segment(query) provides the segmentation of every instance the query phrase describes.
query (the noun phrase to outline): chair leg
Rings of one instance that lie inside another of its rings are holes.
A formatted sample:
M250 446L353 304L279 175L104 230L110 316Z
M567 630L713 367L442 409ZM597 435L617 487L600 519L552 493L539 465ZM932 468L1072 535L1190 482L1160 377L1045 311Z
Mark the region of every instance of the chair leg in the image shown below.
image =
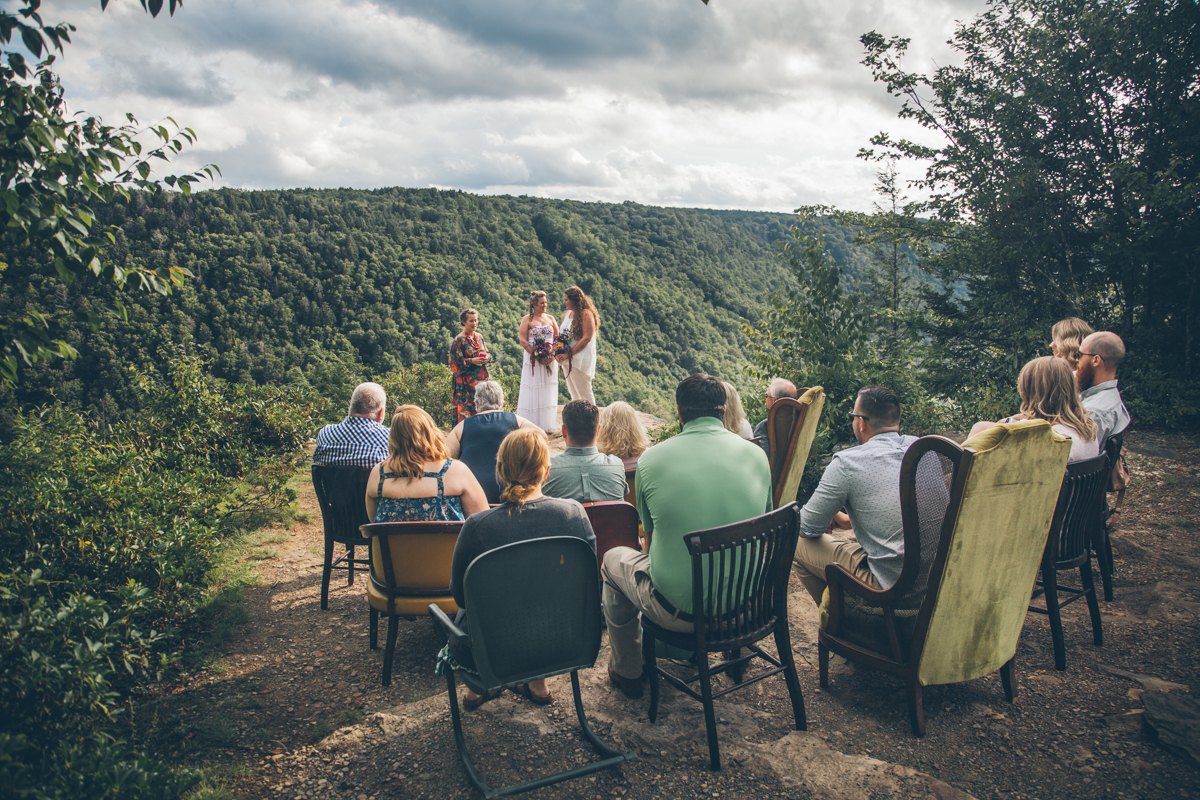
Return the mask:
M354 558L355 552L355 547L352 545L347 545L347 555L348 581L347 586L353 586L355 574L355 562Z
M790 634L787 627L787 618L785 614L775 633L775 640L777 652L784 669L784 676L792 704L795 721L795 729L802 731L807 729L807 722L802 691L798 678L794 656L790 643Z
M711 685L711 675L709 671L708 654L702 651L697 653L702 700L704 711L710 755L710 769L715 772L720 770L719 744L716 727L715 711Z
M726 670L726 674L734 684L738 684L742 682L745 674L745 663L741 663L730 667ZM723 655L724 659L728 661L739 659L742 654L741 648L736 648L730 651L726 651Z
M390 686L392 667L398 630L399 615L390 615L388 622L388 632L387 641L385 649L382 680L382 685L386 687Z
M999 668L1006 699L1010 703L1015 700L1017 693L1017 681L1015 656Z
M1092 538L1092 550L1095 556L1103 587L1105 600L1111 602L1113 598L1112 587L1112 578L1113 566L1111 541L1107 524L1102 522L1096 530L1095 534Z
M329 584L330 584L333 560L334 542L332 538L326 537L325 544L324 561L321 588L320 606L321 610L327 610L328 604Z
M818 638L819 686L824 689L829 687L828 675L829 659L829 651Z
M458 705L454 673L447 665L446 672L450 710L456 745L458 750L470 783L481 794L486 797L492 796L492 789L481 778L475 769L466 748L465 740L462 729L460 711Z
M1098 647L1103 646L1103 637L1100 611L1096 594L1090 560L1079 566L1081 585L1085 591L1091 620L1094 645Z
M573 698L577 717L585 737L596 751L607 758L623 756L621 752L611 747L600 739L595 733L588 722L582 703L581 689L577 670L571 672Z
M925 735L926 726L923 708L923 689L914 673L907 680L907 698L910 722L914 736L921 737Z
M1045 599L1051 632L1056 670L1065 670L1065 646L1057 588L1057 572L1052 566L1049 568L1043 567L1042 574L1042 582L1045 594Z
M379 611L373 606L369 606L369 646L371 650L378 650L378 619Z
M644 670L648 679L650 691L650 705L648 717L651 724L656 721L659 699L659 677L656 659L656 639L650 631L642 627L642 641Z

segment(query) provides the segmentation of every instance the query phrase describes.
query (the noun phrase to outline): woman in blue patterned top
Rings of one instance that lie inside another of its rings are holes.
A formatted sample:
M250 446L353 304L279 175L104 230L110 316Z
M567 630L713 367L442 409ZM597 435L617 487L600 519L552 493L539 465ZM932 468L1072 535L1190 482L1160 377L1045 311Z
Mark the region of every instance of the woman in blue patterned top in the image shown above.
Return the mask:
M374 468L369 479L366 497L367 511L374 522L459 520L488 508L486 496L475 476L465 464L450 458L442 435L427 412L417 406L403 405L398 408L393 416L389 436L389 458Z

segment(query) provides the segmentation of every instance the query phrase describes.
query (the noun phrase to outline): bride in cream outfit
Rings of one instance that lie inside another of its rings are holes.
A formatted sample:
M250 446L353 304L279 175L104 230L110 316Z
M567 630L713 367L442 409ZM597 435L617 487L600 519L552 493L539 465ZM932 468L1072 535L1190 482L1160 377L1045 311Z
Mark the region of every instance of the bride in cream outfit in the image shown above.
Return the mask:
M596 345L600 321L593 302L578 286L572 286L565 291L563 299L567 312L563 319L562 328L571 332L571 356L569 360L565 354L558 356L558 360L567 365L567 387L572 400L584 399L595 405L595 399L592 386L596 368Z

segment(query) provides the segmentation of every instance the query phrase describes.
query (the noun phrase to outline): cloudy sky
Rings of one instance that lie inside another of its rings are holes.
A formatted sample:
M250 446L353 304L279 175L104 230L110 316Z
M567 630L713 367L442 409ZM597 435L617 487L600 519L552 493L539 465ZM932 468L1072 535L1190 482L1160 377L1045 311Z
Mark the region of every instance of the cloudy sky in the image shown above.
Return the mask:
M934 144L929 135L894 118L898 106L862 67L858 36L867 31L911 37L908 68L923 71L954 58L946 44L955 24L984 10L983 0L713 0L708 7L695 0L192 0L174 17L149 18L136 0L114 0L103 14L97 0L47 0L41 12L47 21L70 21L78 28L59 63L71 105L117 123L127 110L149 123L169 115L198 132L199 142L177 161L183 170L214 161L224 173L218 184L245 188L434 186L488 194L517 194L659 205L789 211L802 204L825 203L865 210L871 206L874 167L854 157L880 129Z

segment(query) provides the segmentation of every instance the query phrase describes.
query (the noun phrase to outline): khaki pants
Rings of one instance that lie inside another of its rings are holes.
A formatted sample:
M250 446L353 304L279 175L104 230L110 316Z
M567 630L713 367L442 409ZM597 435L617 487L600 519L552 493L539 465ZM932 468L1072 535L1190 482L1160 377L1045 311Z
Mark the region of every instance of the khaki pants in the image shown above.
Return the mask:
M840 564L861 580L871 586L878 588L878 583L869 569L866 553L856 540L839 538L826 533L818 537L801 537L798 541L793 561L793 572L818 605L826 588L825 567L831 563Z
M568 390L572 400L578 400L583 399L595 405L595 399L592 387L592 379L584 370L578 369L571 369L569 374L566 379Z
M691 632L694 624L678 619L672 612L668 612L655 598L649 572L649 558L647 554L627 547L616 547L606 552L601 571L604 582L603 593L603 604L612 656L609 664L615 672L625 678L636 679L642 674L641 629L639 614L643 614L655 624L672 631Z

